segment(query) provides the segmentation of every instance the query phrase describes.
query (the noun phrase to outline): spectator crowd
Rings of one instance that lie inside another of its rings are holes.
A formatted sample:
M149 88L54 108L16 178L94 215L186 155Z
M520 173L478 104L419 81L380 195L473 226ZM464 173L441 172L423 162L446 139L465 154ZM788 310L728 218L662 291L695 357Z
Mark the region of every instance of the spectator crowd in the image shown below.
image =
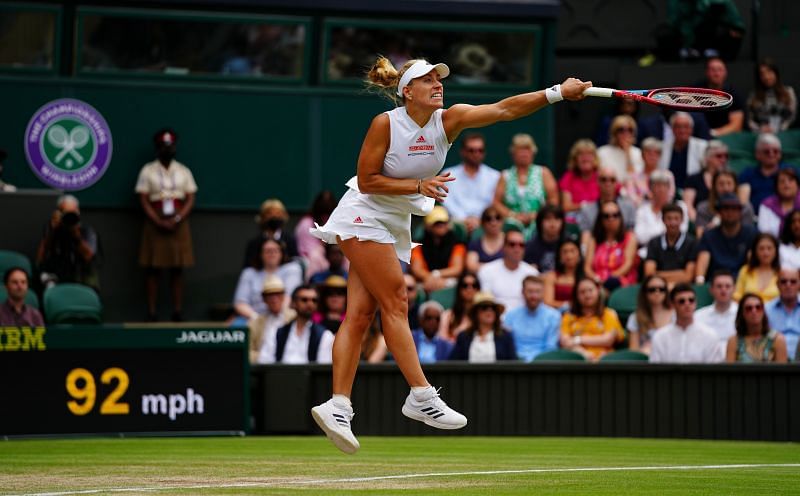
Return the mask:
M565 173L558 178L552 168L538 163L535 137L521 132L511 139L507 169L485 164L487 147L501 146L476 133L465 134L460 143L460 163L446 168L455 178L445 202L435 207L413 232L417 245L406 268L409 322L421 361L466 360L471 362L530 361L556 353L576 354L592 362L625 348L657 362L682 363L745 362L784 362L796 359L800 334L800 177L800 156L784 156L783 133L795 119L796 101L793 89L782 84L778 69L769 59L760 63L756 87L746 101L728 82L724 61L714 57L706 62L705 77L698 85L730 91L735 101L729 109L705 114L666 112L639 119L635 103L621 101L595 140L578 139L569 150ZM324 190L292 230L288 226L289 214L279 198L265 200L256 217L257 233L243 244L243 267L236 287L231 289L233 314L228 324L250 327L252 363L330 363L333 338L346 314L348 262L337 245L326 245L308 234L309 226L324 224L336 204L336 197ZM148 316L154 318L160 273L170 274L174 321L182 318L182 269L194 264L188 220L198 188L188 167L175 161L177 134L166 128L155 135L157 159L143 167L135 188L146 216L139 261L146 272ZM75 281L97 288L97 235L80 220L77 199L63 196L44 234L37 258L39 267L59 281ZM8 297L0 311L6 325L37 318L26 306L27 276L17 268L3 274ZM389 360L377 317L363 339L362 359L372 362ZM751 163L733 160L730 137L745 131L757 133Z

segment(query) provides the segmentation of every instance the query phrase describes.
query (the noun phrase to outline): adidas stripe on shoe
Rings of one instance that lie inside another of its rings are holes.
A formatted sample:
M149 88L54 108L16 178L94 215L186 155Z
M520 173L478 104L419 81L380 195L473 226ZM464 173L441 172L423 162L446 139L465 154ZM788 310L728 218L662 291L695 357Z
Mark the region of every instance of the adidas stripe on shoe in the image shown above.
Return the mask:
M332 399L311 409L312 416L317 424L338 449L347 454L354 454L360 448L360 444L351 431L350 421L355 417L351 407L343 408L334 404Z
M414 392L410 392L402 408L402 413L407 417L424 423L430 426L441 429L458 429L467 425L467 418L463 415L449 407L439 396L439 390L431 387L415 397Z

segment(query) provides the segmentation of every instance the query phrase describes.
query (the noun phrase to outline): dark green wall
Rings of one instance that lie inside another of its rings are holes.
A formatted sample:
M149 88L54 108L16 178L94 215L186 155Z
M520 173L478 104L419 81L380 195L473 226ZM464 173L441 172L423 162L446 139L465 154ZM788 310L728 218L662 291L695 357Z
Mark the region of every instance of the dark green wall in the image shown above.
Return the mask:
M19 187L37 188L44 187L26 165L22 144L24 131L31 116L42 105L57 98L75 98L88 102L102 113L112 129L114 151L109 170L95 185L77 194L86 207L135 207L134 185L141 166L152 158L152 134L164 125L175 128L180 135L178 158L192 169L199 187L198 208L217 210L253 209L267 197L279 197L291 210L304 211L320 188L328 188L341 195L346 180L355 173L355 165L362 138L373 116L392 107L387 101L358 89L318 89L173 82L130 82L1 78L0 94L6 95L4 119L0 120L0 147L5 147L10 155L3 178ZM553 135L550 109L511 123L499 124L484 130L488 140L487 162L500 169L509 165L507 149L511 136L518 132L530 132L539 143L541 150L537 162L551 165ZM502 98L504 94L484 93L479 94L448 94L448 102L486 103ZM455 145L449 154L447 164L455 163L460 159Z

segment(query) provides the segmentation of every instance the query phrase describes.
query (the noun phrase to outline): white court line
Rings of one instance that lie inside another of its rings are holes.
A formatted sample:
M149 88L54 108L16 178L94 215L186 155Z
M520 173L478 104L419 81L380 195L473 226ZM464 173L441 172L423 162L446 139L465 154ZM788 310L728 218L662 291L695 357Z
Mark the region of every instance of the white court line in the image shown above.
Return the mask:
M506 470L450 472L437 472L349 478L331 479L228 483L175 486L145 487L112 488L36 493L7 494L2 496L65 496L91 494L137 492L155 492L175 490L273 487L292 485L313 485L368 482L387 480L428 478L460 476L518 474L557 473L596 472L646 471L722 470L729 469L774 468L800 468L800 463L780 463L776 464L747 464L701 465L652 466L608 467L551 468Z

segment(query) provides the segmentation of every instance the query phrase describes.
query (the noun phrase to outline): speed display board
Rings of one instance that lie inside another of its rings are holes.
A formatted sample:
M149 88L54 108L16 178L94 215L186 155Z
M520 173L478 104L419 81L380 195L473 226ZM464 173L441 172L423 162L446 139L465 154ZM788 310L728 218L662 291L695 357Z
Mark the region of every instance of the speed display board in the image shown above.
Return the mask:
M179 329L129 328L101 326L47 328L0 327L0 419L0 436L55 434L152 433L182 432L241 433L246 432L249 413L248 386L247 331L239 329Z

